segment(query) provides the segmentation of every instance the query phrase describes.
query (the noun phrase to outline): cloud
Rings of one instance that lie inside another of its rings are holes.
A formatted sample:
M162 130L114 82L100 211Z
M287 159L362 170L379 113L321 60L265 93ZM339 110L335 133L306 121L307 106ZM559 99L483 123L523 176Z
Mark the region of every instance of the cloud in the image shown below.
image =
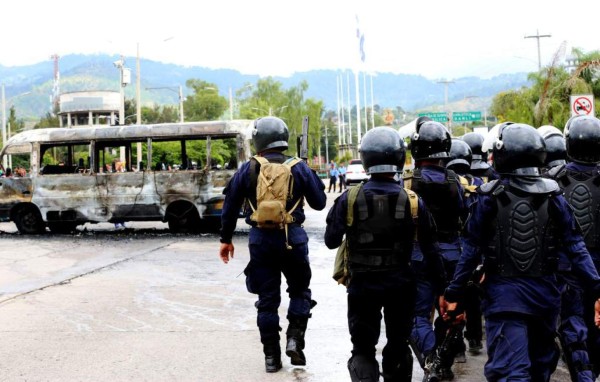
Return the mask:
M170 0L125 1L105 0L90 7L64 0L7 2L0 41L3 50L0 65L21 65L50 60L50 54L105 53L136 56L138 47L141 57L180 65L236 69L246 74L283 75L314 69L362 68L370 71L419 74L432 78L452 78L471 75L488 77L504 72L537 71L537 47L535 39L523 39L537 32L553 36L541 40L542 64L548 64L563 40L586 51L599 49L593 23L582 23L580 17L569 17L568 4L558 7L542 1L488 1L460 0L452 2L438 0L415 2L316 0L259 1L223 0L219 2ZM365 63L361 66L356 36L356 14L360 20L360 28L365 38ZM598 14L600 2L587 2L585 14ZM576 16L581 10L573 10Z

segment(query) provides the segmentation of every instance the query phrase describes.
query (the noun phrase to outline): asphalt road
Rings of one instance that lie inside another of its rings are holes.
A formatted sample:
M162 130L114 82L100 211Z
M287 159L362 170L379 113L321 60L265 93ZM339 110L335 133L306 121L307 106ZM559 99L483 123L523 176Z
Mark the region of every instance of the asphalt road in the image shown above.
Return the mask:
M11 223L0 223L0 236L0 381L205 381L209 382L250 381L349 381L346 365L351 346L347 330L345 289L334 282L331 275L335 252L324 247L322 236L326 213L308 209L306 227L310 237L309 247L313 271L312 290L317 301L306 337L308 366L292 367L287 356L283 360L283 369L278 373L266 374L256 325L255 296L247 293L242 272L248 260L246 225L241 220L234 241L236 246L235 259L225 266L218 257L219 239L213 234L195 236L169 234L166 224L148 223L129 223L126 231L116 232L110 224L86 225L73 235L21 236ZM481 354L455 366L456 381L481 381L485 355ZM568 381L567 375L561 365L552 381ZM416 361L412 380L420 381L423 375ZM284 318L288 302L284 297L279 314ZM336 195L328 193L330 205ZM381 337L379 351L386 340Z

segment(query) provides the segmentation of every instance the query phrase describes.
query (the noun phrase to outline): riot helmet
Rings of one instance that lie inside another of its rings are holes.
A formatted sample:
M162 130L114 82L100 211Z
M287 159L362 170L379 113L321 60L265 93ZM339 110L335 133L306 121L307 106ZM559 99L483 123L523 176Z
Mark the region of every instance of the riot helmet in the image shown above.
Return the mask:
M472 153L471 149L467 143L462 140L458 138L452 138L451 144L451 148L449 152L449 156L450 160L446 165L447 168L455 170L460 174L465 174L469 172L471 165L472 157Z
M415 128L416 130L420 129L421 125L425 123L426 122L432 121L430 117L424 116L420 116L416 119L415 124Z
M489 164L487 163L488 157L487 151L484 151L482 147L485 137L481 134L475 132L471 132L462 136L461 139L471 148L472 154L471 170L485 170L489 168Z
M436 159L441 159L448 158L448 153L451 146L451 137L449 132L443 124L433 121L426 121L421 124L417 124L415 132L411 138L411 154L415 160Z
M574 116L569 119L566 124L564 130L564 135L566 142L566 150L568 158L575 162L586 164L595 164L600 162L600 119L590 116Z
M289 131L285 122L279 118L270 116L256 119L254 123L254 128L252 131L252 141L257 152L261 152L270 149L277 149L284 150L288 148Z
M493 145L494 168L500 173L508 173L528 175L536 175L540 173L536 169L544 166L546 155L545 143L543 138L535 128L526 124L516 123L500 126Z
M392 173L401 172L404 166L406 153L404 143L397 131L389 127L383 126L376 127L368 131L362 138L359 151L363 167L368 174L383 173Z
M557 128L551 125L544 125L537 129L540 134L545 141L547 154L545 163L546 167L550 168L561 165L566 163L566 143L562 132Z

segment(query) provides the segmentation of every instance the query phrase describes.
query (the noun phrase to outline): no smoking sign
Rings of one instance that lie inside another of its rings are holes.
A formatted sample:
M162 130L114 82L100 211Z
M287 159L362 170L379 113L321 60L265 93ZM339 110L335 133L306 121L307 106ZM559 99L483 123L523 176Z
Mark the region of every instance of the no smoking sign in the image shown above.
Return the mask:
M571 112L571 116L582 115L586 115L595 116L594 105L594 95L570 95Z

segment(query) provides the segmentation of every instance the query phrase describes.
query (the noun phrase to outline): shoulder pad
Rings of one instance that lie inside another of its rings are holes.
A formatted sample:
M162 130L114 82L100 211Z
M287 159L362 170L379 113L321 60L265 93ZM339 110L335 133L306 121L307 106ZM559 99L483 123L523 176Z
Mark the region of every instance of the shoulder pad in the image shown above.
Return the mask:
M290 157L283 163L286 165L290 167L290 168L299 163L303 160L297 157Z
M547 172L547 176L550 178L556 179L565 175L566 173L565 165L564 164L562 165L556 166L552 168Z
M535 178L523 177L511 177L509 181L510 186L530 194L547 194L560 192L560 188L558 184L555 180L546 178L539 177Z
M489 194L494 191L495 188L500 184L498 180L493 180L479 186L477 190L478 193L485 194Z

